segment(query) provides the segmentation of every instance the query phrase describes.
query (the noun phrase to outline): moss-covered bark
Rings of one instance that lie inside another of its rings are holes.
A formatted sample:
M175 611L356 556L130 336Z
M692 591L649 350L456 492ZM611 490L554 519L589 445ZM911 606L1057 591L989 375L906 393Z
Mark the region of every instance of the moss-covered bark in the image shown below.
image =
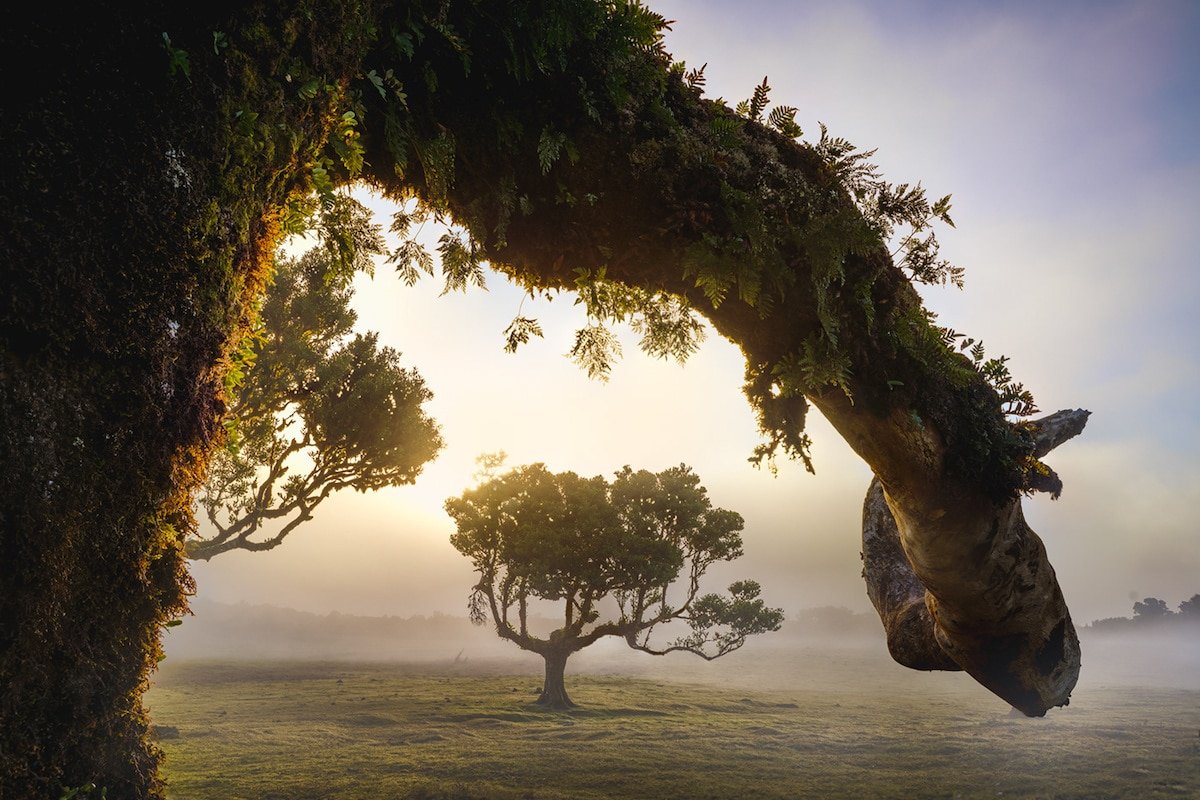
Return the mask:
M162 789L141 696L159 654L160 628L184 612L190 584L183 561L182 536L193 524L190 500L221 427L224 362L257 294L277 235L276 213L303 176L299 170L322 143L341 87L303 103L288 94L285 72L301 63L339 87L355 72L369 38L359 8L324 7L319 21L305 10L145 4L83 12L40 5L32 22L4 27L3 50L24 66L5 100L0 211L6 286L0 297L0 460L6 471L0 494L0 797L57 797L63 787L95 786L120 799L160 795ZM164 33L189 62L172 70ZM214 47L214 30L224 34L225 47Z

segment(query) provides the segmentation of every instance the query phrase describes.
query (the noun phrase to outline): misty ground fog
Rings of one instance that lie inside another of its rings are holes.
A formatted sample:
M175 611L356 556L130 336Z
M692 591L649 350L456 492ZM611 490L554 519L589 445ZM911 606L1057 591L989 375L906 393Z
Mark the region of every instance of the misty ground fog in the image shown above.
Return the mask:
M196 601L193 616L166 634L167 665L187 661L296 661L399 662L473 667L491 672L541 673L541 658L497 637L490 626L473 626L465 616L362 616L334 613L322 615L265 605L230 604ZM898 665L889 657L880 625L875 615L828 607L794 611L779 632L751 638L742 650L710 663L685 653L659 657L632 651L619 638L604 639L571 657L567 673L620 674L773 689L837 687L901 692L916 689L975 697L1004 706L965 674L915 672ZM1114 634L1082 627L1083 667L1075 698L1123 686L1170 687L1200 692L1200 631L1191 625ZM550 618L535 618L530 626L545 633L556 625Z
M196 616L168 632L167 655L148 698L166 760L171 796L191 800L391 797L426 800L611 800L615 798L1112 798L1195 798L1200 794L1200 640L1191 626L1114 635L1082 629L1083 673L1070 705L1039 719L1025 719L964 674L913 672L889 660L877 618L832 607L793 612L781 631L751 639L744 649L711 663L681 653L659 658L631 651L619 640L603 641L571 657L566 685L579 708L553 713L533 706L542 680L542 661L459 617L358 617L342 614L318 615L271 607L196 602Z

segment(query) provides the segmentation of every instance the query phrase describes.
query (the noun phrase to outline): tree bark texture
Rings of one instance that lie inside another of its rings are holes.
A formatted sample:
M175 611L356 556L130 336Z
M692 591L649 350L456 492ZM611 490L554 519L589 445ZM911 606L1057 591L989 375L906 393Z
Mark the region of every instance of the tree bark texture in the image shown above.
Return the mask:
M267 80L274 70L304 60L336 84L358 72L364 43L362 11L330 3L319 22L288 17L288 8L226 4L126 4L75 7L29 6L21 23L0 30L0 49L22 66L23 77L4 94L0 145L0 239L4 244L4 289L0 293L0 528L0 798L50 798L91 783L110 798L161 797L164 790L141 696L159 657L161 626L185 613L190 588L182 542L193 525L192 494L202 480L209 449L220 438L227 356L265 279L277 235L277 212L302 176L297 173L328 132L319 97L308 103L282 100L283 77ZM214 30L224 33L234 45L214 53Z
M879 479L871 484L864 507L863 552L869 594L884 623L890 651L899 663L918 669L961 669L1028 716L1042 716L1051 707L1067 704L1077 678L1080 647L1069 613L1040 539L1025 522L1019 501L988 514L952 518L949 524L923 517L914 520L909 507L891 500ZM966 568L975 577L971 586L958 577ZM959 540L948 547L942 540L949 537Z
M575 707L567 693L565 686L565 668L570 652L552 650L543 653L545 664L544 681L542 690L536 701L538 705L553 710L565 710Z
M868 490L863 512L863 558L868 594L883 622L891 655L901 664L917 669L963 669L1026 715L1041 716L1051 705L1065 705L1077 676L1061 666L1079 661L1079 642L1040 539L1025 523L1019 504L998 510L993 524L959 546L959 562L947 564L937 556L942 547L928 538L939 531L936 521L906 528L897 523L906 509L893 501L877 477ZM1028 425L1034 440L1033 454L1039 457L1083 431L1089 412L1075 410L1058 412ZM987 594L979 598L945 591L944 572L961 568L965 564L980 571ZM1062 482L1046 468L1033 483L1038 490L1059 494ZM989 613L985 603L1008 610L1003 616ZM972 617L969 629L959 622L964 615ZM959 537L971 529L950 528Z

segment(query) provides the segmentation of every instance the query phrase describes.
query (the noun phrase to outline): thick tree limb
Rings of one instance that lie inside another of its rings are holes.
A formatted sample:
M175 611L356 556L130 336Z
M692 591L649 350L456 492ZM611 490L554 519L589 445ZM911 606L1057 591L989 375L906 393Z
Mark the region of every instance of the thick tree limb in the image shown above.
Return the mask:
M929 540L929 531L939 527L913 525L904 536L893 510L899 505L890 500L879 477L873 480L868 490L863 513L863 562L868 594L884 625L890 651L897 662L915 669L964 669L1028 716L1041 716L1051 705L1066 705L1078 671L1079 644L1040 540L1025 523L1017 500L996 512L996 526L964 544L989 565L978 594L998 611L968 620L980 605L952 589L945 591L946 582L932 567L938 563L925 555L945 546ZM1061 411L1025 425L1034 433L1036 455L1043 455L1081 432L1090 411ZM980 647L986 639L1002 646ZM1030 620L1040 620L1041 624L1030 631ZM909 513L901 505L899 514Z
M915 603L887 602L885 615L931 625L941 657L925 638L891 641L903 662L945 667L945 656L1023 712L1036 715L1067 701L1080 665L1071 619L1040 539L1025 525L1019 501L1022 489L1060 489L1053 473L1030 470L1036 442L1056 442L1072 428L1064 419L1026 430L1007 423L998 394L964 357L942 346L909 279L871 235L831 164L819 151L747 120L734 120L738 133L728 136L730 112L675 81L639 83L636 91L603 108L579 101L579 85L603 86L612 73L647 75L659 68L654 53L634 53L615 64L581 40L567 58L572 69L482 84L473 79L481 70L482 38L469 74L442 82L436 95L411 91L406 105L415 115L411 129L433 138L442 130L455 130L453 185L414 159L394 170L382 128L367 138L374 179L386 188L415 191L468 227L492 261L530 287L575 289L580 272L682 296L741 348L747 359L748 389L768 436L804 457L803 418L807 403L814 404L877 475L912 571L927 592L926 612ZM525 140L500 127L510 111L496 97L555 97L554 118L531 111L520 119ZM574 144L575 157L539 167L537 131L552 130ZM502 21L463 21L463 36L489 36ZM517 198L530 213L512 212ZM727 280L713 296L713 280ZM900 598L917 594L911 583Z
M887 505L882 485L875 477L869 487L863 508L862 541L863 576L866 582L868 596L883 621L889 651L894 660L903 665L918 670L961 670L938 644L934 635L934 623L925 602L926 590L904 554L895 520Z
M1033 455L1040 458L1062 444L1078 435L1083 431L1091 412L1083 409L1061 410L1043 418L1026 423L1026 427L1031 431L1034 437Z

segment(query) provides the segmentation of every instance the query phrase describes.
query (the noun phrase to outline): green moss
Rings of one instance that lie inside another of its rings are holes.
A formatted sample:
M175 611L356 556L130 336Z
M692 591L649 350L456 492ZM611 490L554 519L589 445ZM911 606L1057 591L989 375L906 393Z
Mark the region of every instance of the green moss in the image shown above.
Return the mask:
M348 2L284 24L282 7L262 6L222 20L227 46L214 53L206 9L153 5L97 10L94 19L49 9L36 37L3 43L54 88L5 115L17 135L4 138L3 156L12 167L3 184L7 288L0 307L0 453L9 473L0 500L0 617L21 623L0 629L0 795L56 797L61 787L94 784L121 798L161 796L157 748L149 743L141 696L160 656L160 627L183 613L190 590L181 539L194 525L190 497L221 434L223 362L248 323L277 238L276 210L305 185L304 166L322 147L342 92L313 103L296 101L277 65L300 60L344 87L355 73L370 40L363 6ZM170 74L161 32L188 55L189 72Z

